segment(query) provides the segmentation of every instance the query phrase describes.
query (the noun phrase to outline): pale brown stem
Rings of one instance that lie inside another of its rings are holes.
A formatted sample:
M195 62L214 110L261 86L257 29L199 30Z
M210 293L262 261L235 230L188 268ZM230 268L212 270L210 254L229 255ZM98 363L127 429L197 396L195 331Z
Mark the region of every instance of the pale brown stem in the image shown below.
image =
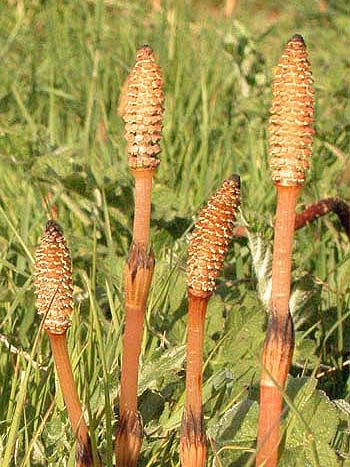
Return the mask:
M151 199L152 183L155 169L131 169L135 180L134 197L134 206L133 242L124 272L125 284L125 303L126 315L124 332L119 406L120 418L117 429L115 448L117 466L124 467L136 467L142 443L143 431L141 417L137 410L138 371L142 340L144 316L154 267L154 258L152 253L148 255L147 250L149 241L150 231Z
M145 289L139 294L132 290L138 286L138 281L135 282L132 276L138 269L142 270L144 266L141 261L147 261L147 255L146 250L149 239L151 204L151 199L152 181L155 170L149 169L132 169L135 180L134 199L135 206L133 232L133 240L134 244L131 250L128 266L124 269L125 279L126 294L126 311L125 326L123 340L123 347L120 400L120 410L121 416L126 410L137 411L137 405L138 366L142 340L144 315L149 289ZM137 295L128 302L127 297Z
M115 451L118 466L136 466L142 442L142 421L137 409L138 370L142 339L144 317L148 295L153 273L154 263L153 253L148 254L143 246L139 244L133 244L130 251L128 261L124 269L125 287L125 307L126 311L125 326L123 338L123 346L120 395L119 403L120 419L117 431Z
M261 377L260 394L261 398L258 427L258 444L256 462L257 466L273 467L277 466L279 437L279 428L282 409L282 394L291 362L294 345L292 320L289 311L289 302L291 281L292 252L295 221L295 209L300 188L296 186L277 186L277 210L276 215L272 273L272 286L270 306L270 313L262 360L263 369ZM272 406L274 411L270 412Z
M186 376L186 398L184 414L182 420L180 446L180 453L181 465L184 467L204 467L206 460L206 441L205 430L203 421L202 400L202 375L205 317L209 296L203 297L193 296L189 290L188 301L187 347Z
M279 390L274 386L266 386L261 383L260 391L259 427L264 427L263 433L259 431L258 438L258 444L257 467L277 465L278 461L278 447L280 440L279 430L280 416L274 416L282 413L282 404L283 400L280 396ZM267 451L267 444L272 451L267 453L269 456L264 455L264 451Z
M118 430L116 440L116 467L136 467L142 445L143 433L143 428L141 415L136 411L125 411L118 422Z
M187 351L186 370L186 408L196 416L200 415L202 411L202 376L203 354L205 319L208 300L207 296L203 298L192 295L189 291L187 335L187 343L186 347Z
M138 374L139 359L143 332L144 308L138 305L126 304L126 311L125 326L123 340L122 370L121 377L120 404L120 412L121 416L126 410L137 411L137 396Z
M278 461L278 447L280 439L279 427L283 400L282 393L288 374L291 363L294 346L294 338L293 325L291 316L288 312L286 317L276 316L278 315L271 309L269 317L262 358L262 371L260 387L260 401L258 431L257 466L276 466Z
M319 9L320 13L326 13L327 11L327 1L325 0L320 0L319 3Z
M224 14L226 18L227 18L231 17L237 5L238 1L239 0L226 0Z
M152 182L155 169L131 169L135 179L134 197L135 209L134 213L133 236L134 243L142 245L146 247L148 245L150 228L151 200Z
M52 352L56 370L66 407L72 430L78 442L77 446L76 463L77 467L89 467L94 465L88 429L83 415L81 406L74 379L69 357L66 336L64 333L59 335L48 332Z
M271 309L276 310L278 316L287 316L288 310L291 282L292 252L293 244L295 220L296 215L295 210L300 187L296 186L289 187L281 186L277 186L277 207L275 224L274 229L274 248L273 255L272 276Z
M122 368L121 375L121 384L119 406L119 413L120 419L118 423L115 449L116 455L116 463L117 467L136 467L141 448L143 435L142 420L138 412L137 407L138 372L143 330L144 313L145 311L144 306L136 305L127 303L125 325L123 340Z
M153 10L158 11L162 10L161 9L161 0L152 0L152 6Z

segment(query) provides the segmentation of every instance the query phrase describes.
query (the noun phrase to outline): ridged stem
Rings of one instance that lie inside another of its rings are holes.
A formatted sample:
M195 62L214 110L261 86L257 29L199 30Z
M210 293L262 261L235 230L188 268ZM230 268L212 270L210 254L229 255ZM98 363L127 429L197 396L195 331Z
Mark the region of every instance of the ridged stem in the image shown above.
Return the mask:
M295 209L300 188L296 186L283 186L277 185L277 210L276 215L272 273L272 286L269 318L262 360L263 367L260 388L260 407L258 427L258 442L256 464L258 466L273 467L277 466L278 457L279 429L283 399L282 394L290 366L294 347L294 341L292 321L289 311L289 302L291 281L292 252L295 221Z
M126 311L125 326L123 338L123 347L119 411L120 418L116 440L116 465L122 467L136 467L142 443L143 434L142 421L137 409L138 406L137 401L138 377L139 361L143 331L143 326L145 307L141 305L125 304Z
M277 311L277 315L287 316L288 310L291 282L292 254L295 220L296 214L295 212L300 186L277 186L277 207L275 224L274 229L274 243L272 275L271 308Z
M232 15L237 6L238 0L226 0L225 5L224 11L224 15L226 18L230 18Z
M142 442L143 431L142 426L142 420L137 410L138 371L143 331L143 324L148 295L153 273L154 263L153 253L148 254L142 244L133 244L129 254L129 258L124 270L125 286L125 305L126 313L123 340L123 346L120 395L119 404L120 420L118 425L115 448L116 452L117 466L136 466Z
M265 466L263 467L277 465L278 461L278 447L280 440L279 428L280 422L280 415L282 412L282 406L283 400L278 389L274 386L260 384L260 400L259 423L258 445L257 466Z
M128 410L135 411L137 410L137 396L138 374L139 358L141 350L142 335L143 335L144 308L138 305L126 304L125 306L126 310L125 325L123 339L123 347L122 366L120 400L120 414Z
M134 243L146 246L148 245L150 229L151 199L152 183L155 169L131 169L135 180L134 197L135 210L134 211L133 236Z
M189 290L188 300L187 346L186 375L186 399L184 412L181 429L181 440L180 451L181 465L184 467L201 467L205 465L206 457L206 443L205 430L203 422L202 399L202 375L205 317L208 301L210 296L200 297L193 295Z
M203 354L204 339L205 319L206 311L209 298L207 297L204 298L195 296L189 292L188 299L188 313L187 336L187 343L186 347L187 351L186 366L186 408L196 416L200 415L202 411L202 376Z
M125 303L125 309L126 313L123 340L123 347L120 400L120 406L121 416L123 411L130 410L137 411L137 395L138 373L139 358L141 349L145 308L148 296L148 289L144 289L143 296L138 297L136 303ZM151 202L151 193L154 170L150 169L133 169L132 172L135 178L134 201L134 212L133 241L137 248L146 249L149 241ZM129 287L133 288L132 268L126 268L124 272L125 276L125 284L129 284ZM126 295L133 295L133 291L127 291ZM132 266L137 269L140 265Z
M83 414L73 375L69 357L66 336L65 334L55 334L48 332L52 352L59 381L66 407L72 430L77 439L78 445L77 444L76 463L77 467L85 467L94 466L88 429Z

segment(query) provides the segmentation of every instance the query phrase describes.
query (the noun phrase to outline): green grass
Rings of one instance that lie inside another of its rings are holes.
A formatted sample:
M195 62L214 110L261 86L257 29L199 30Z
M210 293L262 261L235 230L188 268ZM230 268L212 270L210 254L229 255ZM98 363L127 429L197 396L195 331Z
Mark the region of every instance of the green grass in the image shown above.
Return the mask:
M0 386L0 457L2 466L74 466L74 443L54 372L47 337L39 332L40 323L35 311L32 275L34 253L47 217L44 198L49 189L59 210L59 219L72 250L76 305L69 340L79 392L89 418L93 441L102 453L104 465L112 466L112 447L120 374L123 303L122 271L131 239L132 217L132 178L127 168L122 122L116 111L121 87L139 46L148 42L156 52L164 74L166 103L161 159L153 196L152 239L156 257L156 270L148 307L140 376L140 407L146 427L140 466L178 466L179 426L184 400L184 350L186 322L185 266L188 234L196 214L211 192L232 172L242 175L242 213L251 233L250 240L233 241L224 272L208 311L205 356L204 410L210 444L208 465L243 466L253 462L257 425L260 358L267 312L262 297L269 271L268 259L276 199L268 168L267 127L272 72L288 38L298 31L306 38L315 81L317 113L313 166L301 195L300 207L326 196L340 196L348 201L350 132L348 26L348 1L329 0L327 14L319 14L317 1L281 3L274 0L240 2L233 19L223 19L221 2L164 1L161 12L152 12L148 2L91 1L77 0L62 2L34 0L30 2L2 2L0 21ZM330 216L296 233L294 253L294 283L293 308L297 344L286 397L285 436L281 448L281 466L349 466L349 378L350 332L349 244L335 217Z

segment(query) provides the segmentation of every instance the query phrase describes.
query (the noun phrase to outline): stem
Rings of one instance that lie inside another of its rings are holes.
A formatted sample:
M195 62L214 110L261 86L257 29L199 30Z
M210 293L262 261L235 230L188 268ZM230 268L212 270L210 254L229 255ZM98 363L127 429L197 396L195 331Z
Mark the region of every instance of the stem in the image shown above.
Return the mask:
M327 1L325 0L320 0L319 3L319 12L322 13L326 13L327 11Z
M291 316L288 312L286 317L279 317L274 310L271 309L268 322L262 358L262 371L260 387L260 404L258 428L258 434L257 467L262 465L272 467L277 466L278 456L278 447L280 439L279 428L282 409L283 398L282 394L292 359L294 344L294 338L293 325Z
M275 467L278 459L279 427L282 408L282 394L290 366L294 347L294 341L292 321L289 311L289 305L292 259L292 251L295 221L295 209L300 188L296 186L283 186L277 185L277 208L275 226L274 247L272 273L272 287L269 318L262 360L263 371L262 369L260 392L260 408L258 428L258 448L256 462L256 466Z
M120 419L117 430L115 449L117 466L136 467L142 443L143 434L142 419L137 409L138 370L142 339L144 315L154 268L154 259L153 254L147 254L147 249L150 233L151 197L152 182L155 169L131 169L135 179L134 198L134 206L133 241L124 273L125 281L125 306L126 312L123 346L119 408L120 414Z
M258 452L256 466L268 466L277 465L278 461L278 447L280 440L279 430L280 418L278 414L282 414L282 398L279 391L276 387L261 384L260 391L259 431L261 427L264 427L264 432L259 432L258 437ZM266 454L270 454L269 458Z
M48 332L51 347L57 373L60 385L67 410L68 416L71 424L72 430L78 441L76 457L76 465L80 467L94 466L88 429L83 414L73 375L69 357L66 336L65 334L55 334Z
M230 18L232 15L234 11L237 6L238 1L236 0L226 0L225 5L224 15L226 18Z
M137 411L138 368L141 349L144 316L154 267L154 259L153 254L148 254L143 246L139 244L133 244L129 254L129 258L124 270L125 284L125 302L126 314L124 331L119 409L120 413L120 421L118 426L115 451L116 449L117 466L136 466L141 447L143 432L141 418Z
M152 181L155 169L131 169L135 179L134 197L135 209L134 213L133 236L134 243L146 246L148 245L150 228L151 200Z
M123 340L122 370L121 375L120 406L120 412L121 416L126 410L137 411L137 396L138 374L139 359L141 348L142 336L143 332L144 310L142 307L130 304L126 304L126 313L125 326Z
M203 355L205 316L209 297L204 298L195 296L189 293L188 323L187 340L186 387L186 408L196 417L200 416L202 411L202 373Z
M300 189L298 186L284 187L286 186L277 186L277 207L275 225L272 277L271 308L275 310L279 316L287 316L288 310L291 282L292 252L294 234L295 218L296 217L295 210L298 196Z
M350 236L350 208L347 203L343 200L339 198L327 198L317 202L313 204L307 208L302 212L296 216L295 230L302 228L303 226L328 213L331 212L335 213L338 217L340 222L346 233L349 238Z
M154 11L160 11L161 9L161 0L152 0L152 7Z
M205 465L206 457L206 441L205 430L203 421L202 400L202 374L205 316L208 302L210 295L202 297L195 296L189 291L188 296L189 300L188 309L187 342L186 387L186 396L185 409L182 421L181 432L181 444L180 451L181 465L184 467L201 467Z
M129 258L124 270L125 282L125 305L126 311L125 326L123 338L123 348L120 399L120 410L121 416L128 411L137 411L137 400L138 370L143 330L143 324L148 295L153 273L154 263L154 259L153 254L147 254L143 247L133 244L129 254Z

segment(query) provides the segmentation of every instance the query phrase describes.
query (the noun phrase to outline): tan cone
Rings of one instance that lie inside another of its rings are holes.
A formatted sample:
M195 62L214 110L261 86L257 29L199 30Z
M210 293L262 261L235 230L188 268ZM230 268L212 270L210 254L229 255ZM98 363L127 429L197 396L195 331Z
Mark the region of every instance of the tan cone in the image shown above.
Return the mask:
M314 133L313 125L314 117L314 97L313 80L304 40L300 35L294 35L288 42L286 47L277 67L273 83L271 113L269 128L269 142L270 164L274 183L286 186L296 186L304 183L305 173L309 167Z

